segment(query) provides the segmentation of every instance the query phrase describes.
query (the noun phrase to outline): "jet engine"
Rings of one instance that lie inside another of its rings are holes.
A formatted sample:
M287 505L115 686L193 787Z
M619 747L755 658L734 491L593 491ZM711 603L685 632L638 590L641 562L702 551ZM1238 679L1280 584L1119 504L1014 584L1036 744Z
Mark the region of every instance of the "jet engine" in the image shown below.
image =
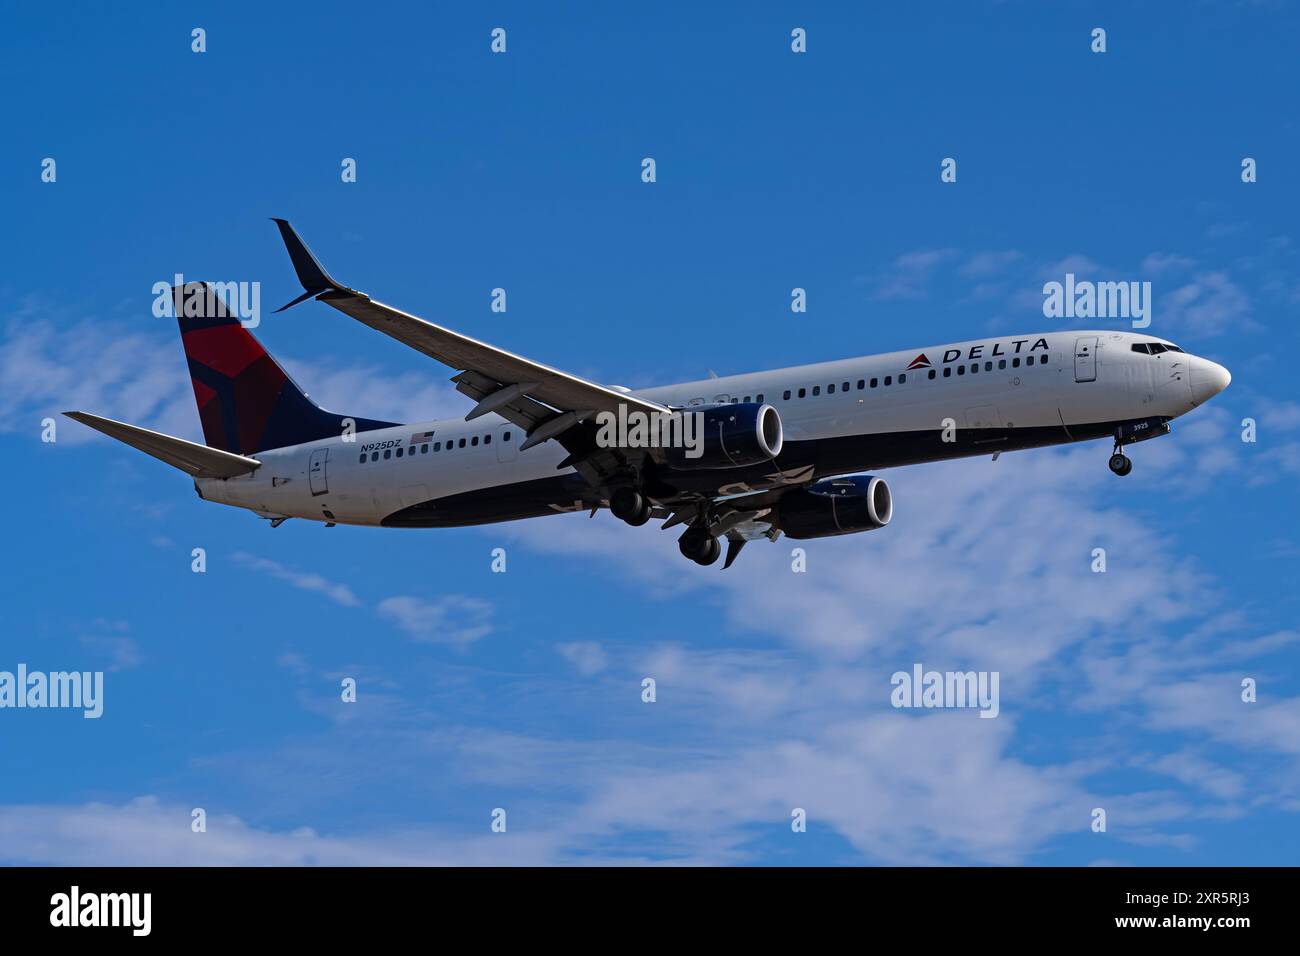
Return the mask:
M783 432L779 413L772 405L751 402L682 409L682 436L686 441L674 441L663 449L664 460L672 468L678 470L702 470L751 466L772 460L780 453L783 443Z
M791 539L811 539L874 530L886 526L892 518L892 494L884 478L866 475L821 480L803 489L793 489L781 497L776 508L780 529Z

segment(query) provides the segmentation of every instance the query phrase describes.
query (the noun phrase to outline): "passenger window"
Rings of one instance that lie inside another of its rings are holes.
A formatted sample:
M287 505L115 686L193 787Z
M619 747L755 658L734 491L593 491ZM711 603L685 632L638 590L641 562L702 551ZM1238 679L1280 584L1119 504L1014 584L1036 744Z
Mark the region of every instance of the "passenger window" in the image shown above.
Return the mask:
M806 389L801 387L798 391L798 397L801 399L806 397Z
M791 391L786 389L783 393L783 400L789 400L791 396Z
M1003 359L999 361L999 369L1002 370L1006 369L1007 365L1007 360Z
M421 454L428 454L430 449L429 443L425 442L421 447Z
M463 449L466 445L466 438L461 438L458 443L458 447Z
M366 456L365 454L361 454L358 462L364 464L366 461Z
M846 381L842 385L842 391L846 391L850 390L850 383Z
M392 454L391 449L383 451L383 456L385 460L389 460Z
M899 384L905 383L906 379L906 375L907 374L903 373L899 375L898 380Z
M834 383L830 383L827 388L828 394L835 394L836 387Z
M813 396L820 396L820 386L814 386L812 390Z
M943 370L944 377L951 377L951 366L946 366Z
M973 363L970 367L971 374L977 374L980 370L979 363Z
M477 446L479 443L479 436L473 436L471 440L471 446Z
M932 380L936 378L936 372L934 369L930 369L927 374L928 379Z
M886 376L884 379L884 385L889 387L892 383L892 376Z
M1044 354L1039 357L1039 364L1047 364L1048 360L1048 354Z
M484 443L485 445L490 444L492 435L491 437L490 433L489 435L484 436Z
M990 361L985 362L984 371L991 371L993 367L993 363Z
M398 458L402 458L405 450L401 447L396 448L396 455Z
M1017 356L1017 358L1013 358L1012 363L1013 368L1018 368L1020 365L1020 360Z
M764 395L760 394L756 396L756 401L760 403L764 402Z
M873 377L870 381L870 387L873 389L878 387L878 379Z
M511 440L511 431L506 431L503 435L503 441L507 441L507 442Z
M957 367L957 373L960 377L966 373L966 367L963 365Z
M371 461L374 462L378 460L380 452L376 451L371 454Z
M862 391L865 387L865 380L860 379L857 383L857 389Z
M437 452L441 450L441 442L435 442L433 448L434 452Z

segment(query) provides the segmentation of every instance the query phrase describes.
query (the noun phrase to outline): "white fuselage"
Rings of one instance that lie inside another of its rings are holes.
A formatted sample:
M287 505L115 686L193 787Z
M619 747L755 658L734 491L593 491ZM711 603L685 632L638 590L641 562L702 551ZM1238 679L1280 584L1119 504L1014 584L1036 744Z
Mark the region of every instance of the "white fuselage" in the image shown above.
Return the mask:
M1214 364L1177 350L1155 355L1132 351L1132 344L1164 341L1138 333L1091 331L1006 336L637 390L631 393L672 407L761 400L780 413L787 451L802 448L819 477L893 464L864 453L861 463L844 464L844 449L858 440L876 449L888 436L936 432L947 427L989 436L1027 434L1049 436L1032 444L1055 444L1102 435L1096 426L1156 417L1176 418L1219 390L1207 381L1225 371ZM262 465L251 476L195 481L202 497L274 517L287 516L358 525L377 525L404 508L474 492L553 480L566 451L552 440L519 452L523 429L492 414L474 421L448 420L422 422L258 452ZM591 505L557 489L538 512L571 510ZM908 461L997 452L995 441L984 448L968 443L952 454L935 454ZM823 468L816 455L819 444L833 442L838 450L834 462ZM481 521L503 520L487 513Z

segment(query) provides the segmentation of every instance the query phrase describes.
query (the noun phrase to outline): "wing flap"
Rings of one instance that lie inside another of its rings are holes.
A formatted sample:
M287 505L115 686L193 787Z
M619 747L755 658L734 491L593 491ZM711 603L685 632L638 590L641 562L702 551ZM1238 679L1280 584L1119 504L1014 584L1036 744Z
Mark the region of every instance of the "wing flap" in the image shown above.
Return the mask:
M495 407L492 411L528 432L557 414L555 410L524 395L520 395L502 405ZM510 385L474 370L466 370L451 378L458 390L478 403Z

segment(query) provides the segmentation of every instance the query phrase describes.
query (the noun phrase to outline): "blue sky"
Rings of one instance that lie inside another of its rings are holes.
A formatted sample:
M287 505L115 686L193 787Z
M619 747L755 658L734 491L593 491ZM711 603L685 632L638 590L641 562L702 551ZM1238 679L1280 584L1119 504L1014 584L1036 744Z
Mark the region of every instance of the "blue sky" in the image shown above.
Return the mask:
M11 863L789 863L1290 864L1300 839L1300 690L1295 662L1300 403L1286 359L1297 347L1297 229L1295 4L1037 4L1011 2L805 12L785 4L585 6L216 5L10 11L0 41L7 134L0 156L0 197L9 213L0 291L0 440L10 497L4 668L106 670L105 714L1 710L0 861ZM443 368L317 303L269 316L299 291L269 216L289 217L338 279L407 310L599 381L635 386L1053 327L1041 312L1041 283L1062 275L1153 282L1153 332L1231 368L1231 389L1134 453L1133 476L1113 478L1101 443L893 471L895 522L876 534L807 543L808 573L790 573L790 543L753 545L728 573L683 562L672 534L574 515L472 530L403 531L268 524L197 499L184 476L63 420L55 444L40 441L42 418L76 407L194 438L199 430L174 324L151 316L153 283L186 277L261 282L265 317L256 334L326 408L350 414L418 419L467 411ZM888 677L918 661L939 669L998 669L1002 715L892 710ZM359 680L357 703L338 700L342 676ZM490 289L507 288L509 313L490 312ZM808 289L808 313L789 312L794 286ZM939 183L942 158L957 158L958 182ZM1241 183L1241 158L1258 160L1259 182ZM808 54L790 52L792 28L808 30ZM1258 680L1258 703L1240 701L1241 678ZM807 809L808 833L790 831L791 808ZM1107 833L1090 832L1092 807L1107 809ZM507 54L488 52L496 26L507 29ZM1094 547L1107 548L1107 574L1089 571ZM207 810L208 832L190 832L191 808ZM495 547L507 548L508 573L489 572ZM358 182L340 182L342 158L357 159ZM190 52L192 28L207 29L207 53ZM658 701L641 703L642 677L657 679ZM1108 52L1089 52L1095 26L1107 29ZM495 807L508 810L507 833L488 830ZM640 182L644 156L656 158L658 182ZM1258 442L1240 441L1244 417L1258 421ZM207 550L207 573L190 572L194 547ZM43 158L57 160L57 182L40 182Z

